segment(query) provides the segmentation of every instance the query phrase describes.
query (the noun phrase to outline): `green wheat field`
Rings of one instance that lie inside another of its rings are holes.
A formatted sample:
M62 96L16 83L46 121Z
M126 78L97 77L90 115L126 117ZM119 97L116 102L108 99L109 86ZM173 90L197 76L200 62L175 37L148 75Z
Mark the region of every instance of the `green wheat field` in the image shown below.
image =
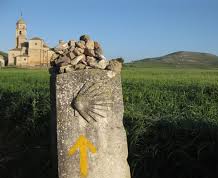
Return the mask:
M122 74L122 80L125 110L124 117L124 125L126 129L128 139L129 155L128 160L131 170L132 178L214 178L218 176L218 70L214 69L184 69L162 68L160 67L148 68L124 67ZM49 74L47 70L8 69L0 69L0 178L24 178L28 177L35 178L54 178L52 169L50 147L50 101Z

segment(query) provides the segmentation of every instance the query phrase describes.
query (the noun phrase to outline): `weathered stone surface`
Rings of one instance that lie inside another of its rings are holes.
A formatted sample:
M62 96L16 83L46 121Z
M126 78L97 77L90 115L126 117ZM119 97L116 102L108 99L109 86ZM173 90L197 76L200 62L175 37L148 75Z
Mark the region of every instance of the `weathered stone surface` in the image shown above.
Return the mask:
M73 52L75 48L75 46L71 46L69 49L69 51Z
M90 41L90 36L88 35L82 35L80 38L80 40L87 42L89 39Z
M59 54L55 53L53 53L53 54L50 61L53 61L59 57Z
M79 65L78 63L75 67L76 71L77 70L85 69L86 65L81 63Z
M108 64L109 63L105 60L102 60L98 61L94 59L96 58L89 58L89 60L87 60L88 64L92 67L94 68L105 69Z
M92 69L92 67L88 66L87 65L85 69Z
M83 41L79 41L75 43L77 47L84 49L85 49L86 45L85 47L85 42Z
M90 49L94 49L94 41L92 40L88 40L86 43L86 48Z
M89 65L93 68L98 68L98 64L97 61L92 61L90 62L89 60Z
M71 61L70 63L75 70L82 68L80 67L76 67L74 66L80 63L86 65L86 67L84 68L91 69L89 68L98 69L104 69L113 71L118 73L120 72L122 67L123 59L119 58L115 59L112 59L112 61L109 65L108 62L103 54L103 51L99 43L90 39L89 35L84 35L80 37L80 41L71 40L67 43L63 42L60 43L57 48L54 49L56 53L52 58L50 62L51 66L52 66L57 69L52 71L59 72L59 67L68 65L69 61L68 62L69 58ZM83 55L84 55L84 58L80 59L75 57ZM68 59L62 59L63 56L68 57ZM119 62L121 63L116 63Z
M73 52L74 52L74 54L78 56L79 55L83 54L84 53L84 49L77 47L76 47Z
M60 50L56 49L55 52L60 55L62 55L64 53L63 50Z
M107 61L103 59L99 61L98 62L98 68L103 69L105 69L108 64L108 61Z
M93 57L87 56L87 63L89 66L93 65L96 61L97 60Z
M82 55L84 53L84 49L80 48L78 48L79 51Z
M81 61L81 63L84 63L82 64L87 65L87 58L83 58Z
M77 46L75 49L74 47L73 53L77 56L81 54L82 53L78 50Z
M71 59L71 64L74 65L78 64L77 63L85 58L85 55L82 54L82 55L75 57L72 61Z
M73 52L69 52L67 55L71 60L75 58L76 56Z
M64 73L69 72L73 70L74 70L71 65L66 64L66 65L61 66L59 69L59 73Z
M68 46L72 47L76 47L75 46L76 41L75 40L71 40L68 42Z
M103 52L101 48L98 48L96 49L95 50L96 57L97 56L103 55Z
M94 57L95 55L95 53L93 49L89 49L87 48L84 50L84 54L88 56Z
M59 73L64 73L65 72L65 68L67 68L63 66L59 68Z
M94 49L98 49L102 47L101 46L97 41L94 41Z
M93 154L87 149L88 159L88 173L87 178L130 178L130 173L127 161L127 153L128 155L126 135L123 125L123 105L121 81L120 74L112 75L113 71L102 70L98 69L84 69L62 74L56 75L55 91L57 97L53 99L56 103L55 107L57 112L57 137L58 159L58 166L59 178L81 178L80 171L80 154L78 150L74 155L69 156L69 149L74 145L76 141L81 135L87 138L96 148L97 152Z
M69 63L67 62L64 62L57 64L61 67L69 65Z
M102 55L100 53L100 56L99 54L97 58L100 60L106 60L106 58Z
M63 50L64 54L67 54L69 51L68 47L67 49L65 49Z
M67 65L69 66L66 66L65 70L64 68L64 72L67 72L65 73L70 72L75 70L73 66L69 65L71 66Z
M67 48L68 48L68 43L62 42L64 43L59 44L59 47L58 45L57 50L63 50Z
M112 61L109 61L109 65L105 68L108 70L111 70L117 73L120 73L122 68L122 63L118 61L114 60L110 60Z
M70 59L66 56L61 56L55 61L56 65L58 65L63 66L60 64L65 63L70 63Z

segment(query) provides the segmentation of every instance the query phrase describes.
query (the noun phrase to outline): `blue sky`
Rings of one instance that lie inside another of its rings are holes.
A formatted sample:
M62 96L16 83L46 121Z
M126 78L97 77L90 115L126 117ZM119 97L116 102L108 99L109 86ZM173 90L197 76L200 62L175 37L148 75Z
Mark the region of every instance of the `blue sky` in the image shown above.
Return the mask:
M139 59L147 57L151 57L163 55L168 53L182 50L206 52L218 55L218 0L106 0L58 0L0 0L0 18L1 22L0 29L0 50L6 51L11 48L15 47L15 25L22 10L24 19L27 24L28 32L28 39L37 36L43 38L48 45L52 47L56 45L59 39L67 40L72 39L78 39L81 34L89 34L95 40L101 43L107 58L122 57L127 60Z

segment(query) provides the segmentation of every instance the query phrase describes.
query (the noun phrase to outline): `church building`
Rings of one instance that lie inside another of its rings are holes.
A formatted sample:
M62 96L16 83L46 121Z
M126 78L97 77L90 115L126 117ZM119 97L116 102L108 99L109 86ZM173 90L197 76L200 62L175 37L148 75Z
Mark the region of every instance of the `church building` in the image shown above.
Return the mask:
M11 65L23 67L29 67L27 66L33 67L37 67L35 66L42 67L49 67L51 57L54 52L45 44L44 40L38 37L35 37L29 40L27 40L27 29L26 24L23 19L22 17L17 21L16 26L16 47L13 49L9 50L8 55L8 65Z

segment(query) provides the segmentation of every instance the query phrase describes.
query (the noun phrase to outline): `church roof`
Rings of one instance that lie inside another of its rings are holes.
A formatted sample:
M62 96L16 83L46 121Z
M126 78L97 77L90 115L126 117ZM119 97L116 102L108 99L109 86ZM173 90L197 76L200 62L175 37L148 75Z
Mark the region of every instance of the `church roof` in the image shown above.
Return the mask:
M25 24L25 22L21 16L20 18L17 22L17 24Z
M44 40L38 37L35 37L29 40L39 40L43 41Z

